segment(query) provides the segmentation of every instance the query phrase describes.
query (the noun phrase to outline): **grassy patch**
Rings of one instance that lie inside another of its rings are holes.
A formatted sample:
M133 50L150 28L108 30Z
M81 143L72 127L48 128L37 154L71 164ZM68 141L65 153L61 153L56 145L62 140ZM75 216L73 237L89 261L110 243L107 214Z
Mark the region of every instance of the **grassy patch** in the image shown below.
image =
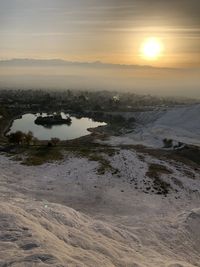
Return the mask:
M115 169L111 166L110 162L101 155L99 154L94 153L92 154L87 158L92 161L97 161L99 163L99 167L97 168L97 172L99 175L103 175L104 174L108 171L113 172L111 173L115 172Z
M63 155L61 149L56 147L38 147L40 148L31 149L27 152L27 156L25 160L22 163L22 164L31 166L32 165L41 165L47 162L49 162L61 160L63 159Z
M108 159L105 158L106 156L111 157L115 155L116 149L107 145L102 145L91 142L89 138L86 142L83 138L76 143L75 141L71 141L61 144L63 145L48 147L47 145L33 146L13 146L14 148L6 155L10 155L14 160L21 161L22 164L30 166L35 165L41 165L47 162L59 161L63 159L63 154L70 154L76 156L74 157L79 157L86 158L91 161L96 161L99 163L99 167L97 169L97 173L100 175L104 174L106 171L110 171L112 174L116 174L120 171L113 168L110 163Z
M79 155L79 156L84 157L91 161L95 161L99 163L99 167L97 169L97 173L100 175L102 175L109 171L114 174L118 172L118 170L112 167L109 160L104 158L105 154L111 157L115 154L115 151L116 150L107 148L95 149L82 148L75 151L72 152L74 152Z
M179 149L173 150L155 149L149 148L145 148L147 147L136 145L138 146L136 146L125 145L120 148L125 149L132 149L136 150L136 151L144 154L148 154L156 158L163 160L174 160L174 161L183 163L188 166L197 169L200 167L200 148L195 146L190 145L186 145L185 147Z
M21 162L23 159L22 155L17 155L13 157L12 156L12 160Z
M103 145L94 143L87 142L89 143L84 144L72 145L71 144L67 146L63 147L66 152L69 152L74 154L78 156L86 157L90 157L93 154L98 154L103 153L109 156L110 157L114 156L117 150L107 145Z
M155 164L151 164L150 166L149 164L149 169L147 173L145 174L153 180L153 186L154 188L158 193L159 194L167 195L169 193L170 185L170 184L162 180L160 177L163 174L169 174L173 173L164 166L165 165Z
M186 146L183 148L175 151L173 155L174 158L177 159L184 161L184 163L188 161L192 162L200 166L200 149L197 147L190 146Z
M105 145L101 145L92 143L87 143L89 144L82 144L78 146L71 146L65 147L65 151L67 151L74 154L76 156L82 157L86 158L91 161L95 161L99 163L99 167L97 169L97 173L100 175L102 175L109 171L114 174L118 173L118 170L112 167L108 159L105 159L104 155L106 155L110 157L114 156L116 152L116 150L111 147Z
M5 146L4 146L1 153L6 156L12 158L12 160L18 161L22 160L23 156L26 151L26 148L21 146L13 145L7 145Z
M110 163L109 160L104 158L103 154L108 156L111 157L115 155L116 151L116 150L111 147L92 143L88 143L87 145L71 146L65 147L65 151L71 152L77 156L86 158L91 161L95 161L99 163L99 167L97 169L97 173L100 175L102 175L109 171L114 174L118 173L118 170L113 168Z

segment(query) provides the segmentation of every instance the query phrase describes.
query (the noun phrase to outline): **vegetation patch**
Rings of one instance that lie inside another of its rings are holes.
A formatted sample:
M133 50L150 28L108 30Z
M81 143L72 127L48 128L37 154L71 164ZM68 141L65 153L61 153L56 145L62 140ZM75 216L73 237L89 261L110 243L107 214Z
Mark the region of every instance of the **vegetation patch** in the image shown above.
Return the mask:
M81 147L83 148L79 147L78 148L74 148L70 151L74 154L81 157L84 157L91 161L95 161L99 163L99 167L97 169L97 173L100 175L102 175L106 173L106 171L109 171L114 174L118 172L118 170L112 167L108 159L105 159L105 155L107 155L110 157L115 156L113 155L117 152L114 149L105 147L100 148L96 149L98 148L86 147L88 148ZM104 155L103 157L103 153Z
M102 156L104 155L94 153L92 154L87 158L91 161L97 161L99 163L99 167L97 168L97 172L99 175L103 175L104 174L108 171L109 171L114 174L117 170L111 166L110 162L108 162L110 161L106 159Z
M180 162L196 170L198 170L200 166L200 148L196 146L190 145L185 145L184 147L177 149L171 150L157 149L147 148L143 146L139 145L124 145L120 147L123 149L132 149L136 150L136 151L144 154L148 154L156 158L169 161L169 160L173 160L177 162Z
M106 171L110 171L111 173L115 174L119 172L120 171L112 167L108 159L105 158L105 156L111 157L115 155L116 151L116 149L106 145L102 145L90 142L85 143L80 143L77 145L72 145L72 143L67 146L65 146L65 151L69 152L77 156L86 158L91 161L95 161L99 163L99 167L97 168L97 172L100 176L101 175L105 174Z
M153 187L157 192L157 194L162 194L166 196L169 192L170 186L171 188L170 184L164 181L160 178L162 174L169 174L173 173L164 166L165 165L155 164L150 164L149 167L148 172L145 174L153 180Z
M174 156L175 157L180 159L185 162L188 161L192 162L200 166L200 149L198 147L190 146L186 146L180 149L175 151Z
M27 165L41 165L47 162L49 162L61 160L63 159L63 154L61 149L57 147L48 147L45 146L36 148L32 149L29 149L29 150L25 159L22 163L22 164Z
M14 155L16 156L12 157L12 160L21 162L23 160L23 156L21 155Z

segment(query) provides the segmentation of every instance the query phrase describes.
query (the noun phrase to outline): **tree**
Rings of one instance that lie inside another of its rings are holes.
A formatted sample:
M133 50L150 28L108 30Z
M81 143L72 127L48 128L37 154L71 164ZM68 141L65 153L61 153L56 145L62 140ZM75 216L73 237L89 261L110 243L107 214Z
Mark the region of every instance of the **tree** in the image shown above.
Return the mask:
M56 146L60 141L60 139L55 137L56 138L51 138L51 143Z
M24 133L20 132L22 131L18 131L14 133L11 133L8 137L8 139L10 143L19 144L23 143L24 139Z
M33 140L34 137L32 132L30 131L26 134L24 134L24 138L27 145L30 145Z
M32 141L34 146L35 145L36 145L38 141L38 140L35 136Z

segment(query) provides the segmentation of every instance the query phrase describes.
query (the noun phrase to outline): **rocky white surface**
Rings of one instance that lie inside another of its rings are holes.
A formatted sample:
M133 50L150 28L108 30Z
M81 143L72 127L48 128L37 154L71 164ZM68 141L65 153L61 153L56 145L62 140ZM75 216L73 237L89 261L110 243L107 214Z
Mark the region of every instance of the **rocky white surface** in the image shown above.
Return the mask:
M141 144L146 146L160 148L158 147L163 147L163 139L165 138L174 140L176 142L182 142L186 144L190 144L200 146L200 104L193 105L183 106L171 108L159 108L152 111L140 112L136 112L132 113L132 117L135 117L136 123L132 132L119 137L110 137L109 143L114 145L119 144Z
M103 155L109 161L115 171L108 171L101 175L97 173L98 163L84 158L79 158L72 155L67 157L61 162L50 163L35 167L25 166L0 154L0 198L1 202L0 213L0 267L11 266L15 267L32 266L64 266L77 267L81 266L130 267L189 267L200 266L200 175L198 169L193 169L183 164L171 161L163 161L131 150L117 150L114 156ZM159 164L166 167L171 172L161 175L161 180L169 182L170 186L169 193L165 196L157 192L152 185L152 179L146 174L151 163Z

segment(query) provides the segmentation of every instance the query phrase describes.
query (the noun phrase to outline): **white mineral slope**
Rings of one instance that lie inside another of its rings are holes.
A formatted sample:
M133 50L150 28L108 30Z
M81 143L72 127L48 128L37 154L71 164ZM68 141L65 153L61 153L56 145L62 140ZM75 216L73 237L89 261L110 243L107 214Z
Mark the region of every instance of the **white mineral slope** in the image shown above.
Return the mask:
M0 266L13 266L17 267L38 266L52 266L56 267L67 266L75 267L84 266L101 266L110 267L119 266L146 267L150 266L185 267L199 266L200 241L198 237L200 221L200 209L193 210L188 213L181 214L180 218L174 218L174 220L166 223L164 222L154 226L150 225L144 228L144 224L139 227L119 225L115 226L115 223L107 223L104 221L96 220L72 209L61 205L49 203L48 205L41 202L31 201L19 199L14 199L0 204L0 228L1 232L0 253Z
M23 166L0 154L0 165L1 169L0 178L0 266L26 267L33 266L77 267L81 266L122 267L200 267L200 177L198 169L192 169L179 163L170 161L166 162L146 155L138 154L132 150L119 150L112 156L103 155L110 161L113 170L101 175L97 174L98 163L73 156L69 156L61 162L34 167ZM160 164L166 167L170 172L161 177L163 181L169 182L170 186L169 195L159 195L153 187L152 180L147 176L148 166L153 163Z
M189 105L171 108L159 108L152 111L139 112L135 112L131 115L136 118L136 123L135 128L132 132L121 137L111 137L109 144L141 144L152 147L163 147L163 139L166 138L171 139L177 142L181 142L198 146L200 146L200 104L196 104L194 105Z

